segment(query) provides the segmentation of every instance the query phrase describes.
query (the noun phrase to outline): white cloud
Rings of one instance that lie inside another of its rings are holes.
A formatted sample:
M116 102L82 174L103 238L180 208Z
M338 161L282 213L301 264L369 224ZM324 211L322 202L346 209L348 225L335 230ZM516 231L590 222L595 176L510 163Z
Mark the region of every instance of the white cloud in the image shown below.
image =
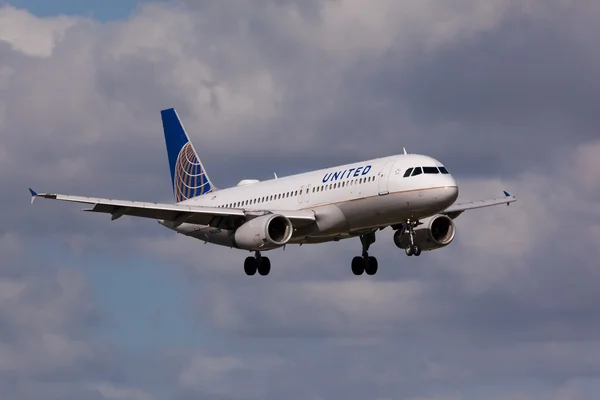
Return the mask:
M77 18L62 16L50 18L38 18L32 15L28 12L8 5L0 6L0 41L4 41L10 44L13 49L29 56L43 57L47 57L51 56L57 42L62 40L67 30L81 19Z

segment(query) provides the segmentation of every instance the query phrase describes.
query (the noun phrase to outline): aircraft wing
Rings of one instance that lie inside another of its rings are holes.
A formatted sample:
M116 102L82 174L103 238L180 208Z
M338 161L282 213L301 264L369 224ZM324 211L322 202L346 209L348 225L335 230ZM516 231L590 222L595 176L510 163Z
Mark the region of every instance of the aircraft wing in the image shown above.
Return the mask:
M271 213L284 215L291 221L295 228L305 227L315 222L315 217L313 211L281 211L267 210L261 211L199 206L177 204L155 203L97 198L47 193L37 193L29 188L32 196L32 203L37 197L49 199L94 205L93 207L82 211L111 214L111 220L115 220L125 215L166 221L171 222L171 226L175 227L183 223L200 224L225 229L232 229L240 225L247 220L257 216Z
M447 215L453 219L460 215L465 211L480 208L504 204L508 205L512 202L516 202L516 197L509 194L508 192L504 191L504 197L495 198L475 201L464 202L456 203L452 205L444 211L442 213Z

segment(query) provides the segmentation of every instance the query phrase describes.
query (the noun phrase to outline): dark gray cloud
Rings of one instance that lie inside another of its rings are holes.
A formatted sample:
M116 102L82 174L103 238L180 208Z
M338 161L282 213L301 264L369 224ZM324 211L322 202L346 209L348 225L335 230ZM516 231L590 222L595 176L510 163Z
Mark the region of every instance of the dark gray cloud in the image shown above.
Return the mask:
M0 175L3 208L0 241L0 390L13 399L46 398L150 399L359 398L425 400L490 399L592 400L599 374L597 263L600 235L598 155L599 58L595 49L600 9L594 2L502 1L374 2L367 9L361 1L264 1L248 4L213 1L145 4L125 22L98 23L76 18L39 19L9 7L0 8ZM463 214L457 221L458 237L451 247L410 260L394 247L389 230L381 232L372 252L380 258L381 272L371 279L352 279L348 263L359 250L358 241L291 248L271 254L275 269L269 279L247 278L242 272L243 252L213 247L170 234L152 221L118 220L81 213L78 206L41 201L30 207L26 187L84 195L170 202L172 198L158 110L176 106L214 181L225 187L247 177L262 178L400 152L403 145L411 151L430 154L446 163L460 181L462 198L498 195L503 188L516 192L520 201L512 206ZM114 322L93 297L85 270L46 261L59 253L65 249L83 268L95 253L112 269L114 260L142 253L192 283L186 313L204 335L202 346L188 350L173 344L141 356L108 341L98 332Z

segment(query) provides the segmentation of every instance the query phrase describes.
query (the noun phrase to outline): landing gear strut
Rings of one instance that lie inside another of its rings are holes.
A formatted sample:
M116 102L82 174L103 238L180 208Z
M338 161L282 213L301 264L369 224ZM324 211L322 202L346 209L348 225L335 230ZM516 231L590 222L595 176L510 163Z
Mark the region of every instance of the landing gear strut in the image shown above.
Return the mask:
M373 275L377 272L378 268L378 262L376 258L368 255L368 250L370 245L374 243L376 239L374 232L368 234L359 236L362 244L362 256L358 256L353 258L351 266L352 271L354 275L362 275L365 271L367 275Z
M414 227L418 225L418 221L410 219L406 221L406 230L409 236L410 241L409 246L405 248L405 252L407 256L414 256L412 255L418 256L421 254L421 250L418 245L415 244L414 237Z
M259 251L256 251L254 257L246 257L244 264L244 270L246 275L250 276L255 275L258 270L259 275L265 276L269 274L271 269L271 263L269 257L262 257Z

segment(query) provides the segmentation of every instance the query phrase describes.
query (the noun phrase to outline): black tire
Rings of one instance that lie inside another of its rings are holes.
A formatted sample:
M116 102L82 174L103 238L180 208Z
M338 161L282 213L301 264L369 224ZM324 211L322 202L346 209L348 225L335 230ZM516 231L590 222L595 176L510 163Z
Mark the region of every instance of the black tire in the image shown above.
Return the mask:
M378 262L376 258L372 256L369 256L368 259L365 264L366 264L365 271L367 275L374 275L377 273L378 267Z
M271 263L269 258L267 257L261 257L260 262L258 266L258 273L263 276L265 276L269 274L271 269Z
M257 270L257 260L253 257L247 257L244 262L244 270L246 274L246 275L251 276L256 274Z
M416 245L415 244L413 251L415 256L419 256L420 255L422 250Z
M408 256L412 256L414 253L414 251L413 246L408 246L405 250L406 255Z
M365 262L363 258L361 257L354 257L352 261L351 268L354 275L362 275L365 270Z

